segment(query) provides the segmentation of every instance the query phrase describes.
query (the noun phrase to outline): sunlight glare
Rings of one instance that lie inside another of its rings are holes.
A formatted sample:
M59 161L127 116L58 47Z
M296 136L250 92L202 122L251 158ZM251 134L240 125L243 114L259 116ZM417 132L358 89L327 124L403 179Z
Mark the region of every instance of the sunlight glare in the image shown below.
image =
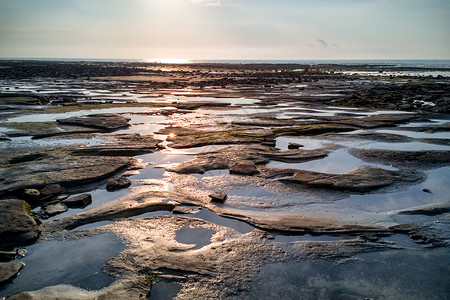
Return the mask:
M154 63L174 64L185 64L190 62L189 60L181 58L154 58L150 59L146 59L144 60L145 62Z

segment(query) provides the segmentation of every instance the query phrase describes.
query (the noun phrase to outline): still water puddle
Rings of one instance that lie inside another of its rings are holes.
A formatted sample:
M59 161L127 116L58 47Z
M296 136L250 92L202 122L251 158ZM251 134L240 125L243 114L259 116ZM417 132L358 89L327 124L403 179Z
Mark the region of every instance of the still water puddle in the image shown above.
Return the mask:
M351 171L359 167L366 166L376 168L381 168L391 170L395 170L395 168L388 166L380 164L370 163L365 162L351 155L344 149L340 149L334 151L324 158L307 162L301 163L289 163L274 161L270 161L267 165L267 167L280 168L301 169L300 170L312 171L324 173L335 174L343 174Z
M152 285L149 300L172 300L181 291L182 287L182 285L174 282L157 282Z
M216 233L214 230L203 228L199 228L183 227L176 231L175 240L180 243L185 244L194 244L196 245L192 250L200 249L205 246L210 244L212 236Z
M426 252L405 250L386 251L358 255L352 259L339 261L320 259L312 259L265 264L247 289L236 298L247 299L299 299L299 295L305 299L446 299L450 292L448 281L450 277L450 251L446 248L432 249ZM424 279L426 279L426 284L424 289Z
M85 237L73 240L56 241L58 240L47 241L26 247L27 254L22 260L26 265L20 273L13 283L7 285L0 289L0 296L7 296L20 291L30 291L40 289L44 287L62 284L68 284L81 288L91 290L97 290L110 285L115 279L102 273L101 269L103 265L109 258L117 256L121 251L125 249L125 245L112 233L106 233L90 237Z

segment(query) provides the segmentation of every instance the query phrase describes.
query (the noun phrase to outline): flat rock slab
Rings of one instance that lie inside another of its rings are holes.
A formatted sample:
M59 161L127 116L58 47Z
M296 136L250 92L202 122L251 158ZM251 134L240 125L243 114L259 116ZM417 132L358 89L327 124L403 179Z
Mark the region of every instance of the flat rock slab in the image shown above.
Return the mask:
M245 175L254 175L259 173L258 168L254 165L259 165L267 163L271 160L287 162L302 162L326 157L328 152L326 149L308 150L291 150L282 152L276 151L264 146L234 146L224 148L213 152L197 155L196 159L174 166L167 166L166 170L184 174L197 173L201 174L210 170L229 169L231 173Z
M393 165L401 167L424 167L431 166L436 167L436 165L446 165L450 164L450 151L398 151L392 150L358 149L353 149L349 152L358 158L366 161L387 162Z
M313 187L334 189L339 190L345 190L355 192L366 192L390 185L396 182L413 182L418 180L422 177L414 172L405 173L407 172L392 171L383 169L367 167L360 167L352 171L344 174L331 174L308 171L295 171L293 176L290 178L280 179L280 181L298 183Z
M0 263L0 285L7 283L9 281L19 274L20 270L26 265L22 262L9 262L7 263Z
M84 208L92 203L92 196L89 194L83 194L77 196L66 199L62 201L61 202L70 208Z
M106 131L113 131L121 128L125 128L129 126L129 122L130 118L117 114L94 114L81 117L73 117L65 119L61 119L57 120L58 123L66 125L72 125L88 127L95 128Z
M220 193L214 193L209 195L209 196L211 199L211 201L216 202L222 203L226 201L227 196L228 195L223 192L218 192Z
M58 184L64 187L70 187L89 183L108 178L116 173L120 170L132 165L134 161L132 158L123 157L93 156L75 156L61 154L50 156L30 162L14 165L6 169L0 169L0 194L11 192L27 188L40 188L50 184Z
M5 248L13 246L23 245L32 242L37 239L39 232L36 222L26 211L25 207L26 203L22 200L12 199L7 199L5 200L0 200L0 247Z
M42 198L48 198L61 194L63 190L62 191L62 187L58 184L50 184L45 186L40 190L40 194Z
M124 176L120 176L116 178L109 179L107 183L106 188L109 191L113 191L129 187L131 185L131 181L126 177Z
M57 204L52 204L45 207L44 210L45 214L49 217L66 212L68 209L66 205L62 203L55 203Z
M113 135L102 135L103 140L107 137L108 143L100 145L88 147L84 147L74 151L74 153L82 155L86 154L91 155L116 156L133 156L146 153L153 152L157 149L162 141L154 138L154 137L149 135L133 134L115 134Z

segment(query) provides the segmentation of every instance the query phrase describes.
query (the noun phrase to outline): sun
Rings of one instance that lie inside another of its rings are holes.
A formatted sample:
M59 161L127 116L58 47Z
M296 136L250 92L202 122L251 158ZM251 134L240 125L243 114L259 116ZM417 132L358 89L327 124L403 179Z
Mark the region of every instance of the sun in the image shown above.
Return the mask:
M181 58L154 58L150 59L146 59L144 60L145 62L154 63L174 64L185 64L190 62L189 60Z

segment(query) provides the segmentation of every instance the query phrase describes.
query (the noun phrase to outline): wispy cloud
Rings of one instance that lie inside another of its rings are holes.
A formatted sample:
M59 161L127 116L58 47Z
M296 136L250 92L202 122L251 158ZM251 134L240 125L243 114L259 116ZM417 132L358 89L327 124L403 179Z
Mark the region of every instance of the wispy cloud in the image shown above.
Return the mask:
M327 42L323 39L317 39L316 41L318 42L321 47L327 47L329 46Z
M192 3L197 4L202 6L213 7L223 6L223 3L219 0L190 0Z

